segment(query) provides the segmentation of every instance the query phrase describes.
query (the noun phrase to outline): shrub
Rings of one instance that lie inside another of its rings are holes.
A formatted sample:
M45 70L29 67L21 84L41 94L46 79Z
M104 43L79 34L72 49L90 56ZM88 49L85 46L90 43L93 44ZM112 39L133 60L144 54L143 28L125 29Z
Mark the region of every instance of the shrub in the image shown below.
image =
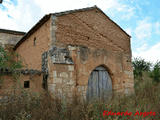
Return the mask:
M5 71L4 70L12 72L12 74L11 74L13 78L13 80L17 80L18 76L19 76L18 74L14 72L17 68L18 69L22 68L22 63L20 59L19 58L18 54L14 53L16 52L10 51L10 52L6 50L1 46L0 47L0 87L2 86L3 82L5 79L3 78L5 74L4 74L1 70Z
M11 51L9 52L6 50L1 46L0 47L0 67L3 68L8 68L12 70L17 69L22 67L22 65L21 61L17 59L19 57L18 54L14 53L16 52Z
M120 97L118 96L114 97L110 102L95 101L91 103L85 103L78 101L80 99L74 98L73 102L69 103L67 103L57 98L53 98L47 93L42 94L39 96L22 90L21 94L17 95L15 94L11 95L4 101L0 103L0 118L3 120L99 120L99 119L103 120L107 119L108 120L118 120L135 119L139 120L148 119L153 119L158 120L160 116L158 116L160 111L160 101L159 103L160 97L160 85L154 86L150 80L141 81L141 85L137 90L136 94L129 96ZM111 115L107 116L103 116L103 112L104 110L116 112L132 112L132 116L124 116L126 115L118 116L113 116ZM133 115L137 112L135 111L144 112L148 112L152 111L157 113L156 114L155 116L146 116L140 115L135 116Z
M160 82L160 62L157 62L154 66L152 71L151 72L150 76L153 80L153 81L157 83Z
M145 59L139 58L134 58L132 62L133 66L133 71L134 69L133 73L134 71L134 77L135 79L139 79L142 80L143 72L148 71L146 72L150 71L151 63L144 60Z

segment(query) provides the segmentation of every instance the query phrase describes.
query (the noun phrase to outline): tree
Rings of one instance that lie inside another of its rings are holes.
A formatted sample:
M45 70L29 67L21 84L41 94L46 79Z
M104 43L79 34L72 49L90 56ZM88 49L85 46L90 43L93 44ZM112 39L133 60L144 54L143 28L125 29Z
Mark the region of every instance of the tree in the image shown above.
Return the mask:
M18 54L16 54L13 50L12 52L4 49L1 45L0 47L0 88L2 84L4 79L3 80L3 75L6 75L1 70L5 70L9 71L8 70L12 72L12 76L15 80L17 76L17 74L18 73L14 72L17 68L18 69L22 68L22 63L19 59L18 61Z
M8 66L8 64L9 56L8 56L6 51L5 51L3 47L0 46L0 67L3 68Z
M11 70L18 69L18 68L22 68L22 62L19 60L15 58L18 58L18 54L17 54L14 52L9 52L6 50L1 46L0 47L0 68L7 68Z
M160 82L160 61L158 62L154 65L152 72L151 70L151 72L150 77L154 80L152 81L159 82Z
M136 78L142 80L143 72L145 71L149 72L150 71L151 63L150 62L146 62L144 59L140 58L134 58L132 62L134 71L133 70L134 74L134 78Z

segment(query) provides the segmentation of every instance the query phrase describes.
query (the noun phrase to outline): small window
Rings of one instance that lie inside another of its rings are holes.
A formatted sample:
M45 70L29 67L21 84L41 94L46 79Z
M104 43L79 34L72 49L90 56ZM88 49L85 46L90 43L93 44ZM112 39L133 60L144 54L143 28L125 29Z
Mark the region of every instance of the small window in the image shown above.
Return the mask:
M24 88L29 88L30 86L30 82L28 81L24 81Z
M34 37L33 45L36 46L36 37Z

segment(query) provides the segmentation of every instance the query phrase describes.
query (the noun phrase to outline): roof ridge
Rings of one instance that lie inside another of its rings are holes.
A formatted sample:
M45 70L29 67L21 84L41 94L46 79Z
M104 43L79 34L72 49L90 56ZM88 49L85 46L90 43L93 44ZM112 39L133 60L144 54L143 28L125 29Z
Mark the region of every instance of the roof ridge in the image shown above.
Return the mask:
M59 16L72 13L77 12L86 11L87 10L91 10L97 8L99 8L95 5L91 7L87 7L78 9L68 10L60 12L50 13L52 15Z
M131 38L131 36L124 30L119 26L121 25L119 25L115 22L107 15L98 7L96 6L97 9L101 12L114 24L122 30L127 36Z
M98 7L95 5L91 7L89 7L83 8L71 10L61 11L63 12L50 13L50 15L52 15L59 16L68 14L76 12L86 11L87 10L91 10L96 8L97 9L101 12L113 23L123 31L127 36L132 37L125 31L115 22L108 16Z
M49 19L51 15L59 16L71 13L79 11L82 11L89 10L97 8L97 7L95 4L93 7L81 8L82 9L69 10L61 12L53 13L46 14L43 18L38 21L26 34L19 40L21 41L18 41L18 42L13 49L16 50L19 45L28 37L37 29L42 25L44 24L42 23L44 23Z
M13 30L7 29L1 29L0 27L0 32L13 34L24 34L22 35L26 34L26 32Z
M87 10L91 10L96 8L97 9L103 14L114 24L118 27L129 37L132 37L127 33L125 32L127 31L125 31L116 23L112 20L99 8L95 5L91 7L82 8L80 9L68 10L61 12L51 13L47 14L34 25L21 39L15 46L14 49L15 51L19 45L27 38L32 34L35 32L33 31L35 31L49 19L51 15L56 16L60 16L73 13L77 12L81 12L82 10L82 12Z

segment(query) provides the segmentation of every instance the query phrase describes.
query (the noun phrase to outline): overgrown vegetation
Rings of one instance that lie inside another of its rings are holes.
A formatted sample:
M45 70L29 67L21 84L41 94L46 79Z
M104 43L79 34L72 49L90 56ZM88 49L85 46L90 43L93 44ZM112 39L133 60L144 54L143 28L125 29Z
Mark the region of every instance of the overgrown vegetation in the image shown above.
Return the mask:
M152 63L148 62L141 58L134 58L132 63L133 65L134 79L139 81L139 80L143 80L143 75L144 73L148 75L148 76L152 78L153 82L159 83L160 81L160 61L159 61L154 64L150 64Z
M41 94L41 96L36 95L32 93L27 92L22 89L20 94L13 94L8 95L5 99L0 100L0 119L5 120L127 120L125 119L134 120L159 120L160 118L160 90L160 63L158 62L154 65L139 58L133 60L134 73L135 83L135 94L128 96L121 97L116 95L111 101L107 102L97 101L90 103L81 102L77 97L73 98L73 101L69 103L56 98L52 98L48 93ZM121 112L125 112L127 111L132 113L132 116L124 115L104 115L104 111ZM0 64L4 63L10 59L5 56L1 55L3 59ZM135 115L136 111L144 113L141 115ZM145 112L155 112L155 115L150 115ZM6 64L7 66L10 64ZM4 52L6 51L1 50Z
M1 45L0 48L0 68L9 68L7 69L13 70L18 69L22 67L22 64L20 60L18 60L18 54L17 54L13 51L7 52L9 51L5 50Z
M4 70L5 72L9 71L13 73L11 74L10 75L14 78L12 79L16 81L17 79L18 81L18 75L19 74L15 73L15 70L22 68L22 63L20 59L19 58L18 53L17 55L14 51L10 51L6 50L1 46L0 47L0 87L2 86L4 79L5 78L3 78L5 74L3 74Z
M148 81L144 82L144 81L140 84L138 85L142 86L138 88L135 95L120 97L113 98L113 100L107 103L108 102L101 102L99 101L91 103L83 103L78 100L76 96L71 104L70 104L60 100L61 99L54 99L52 98L46 93L40 96L35 95L31 93L25 92L23 89L20 95L15 95L17 94L10 95L7 99L0 103L0 118L3 120L127 120L125 119L134 120L159 120L160 118L159 114L160 110L160 93L160 85L156 86L153 85L151 81L147 78ZM132 115L130 116L124 116L126 115L118 116L115 115L103 116L104 109L105 111L120 112L125 112L127 111L132 113ZM155 116L151 116L144 112L151 112L151 111L156 113ZM137 111L142 112L145 114L133 116L135 115Z
M140 58L134 58L133 62L132 62L134 70L133 73L134 71L134 77L135 79L139 79L142 80L143 76L143 72L148 72L152 69L150 69L152 64L150 62L146 62L144 59Z
M150 77L157 83L159 83L160 81L160 62L157 62L154 66L152 72L151 70Z

